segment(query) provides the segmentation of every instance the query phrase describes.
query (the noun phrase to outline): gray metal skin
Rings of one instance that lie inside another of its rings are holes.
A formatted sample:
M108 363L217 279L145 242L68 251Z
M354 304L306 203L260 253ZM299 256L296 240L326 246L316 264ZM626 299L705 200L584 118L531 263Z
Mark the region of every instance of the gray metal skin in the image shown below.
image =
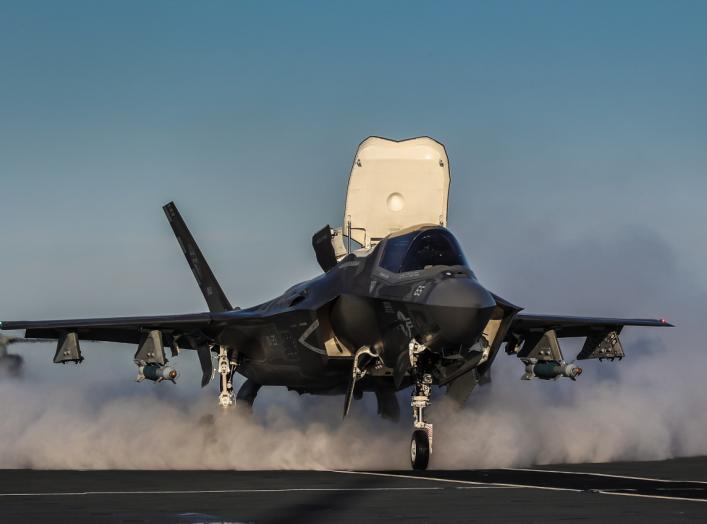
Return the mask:
M294 286L273 300L249 309L213 314L214 320L223 327L214 337L218 344L237 348L240 356L238 372L261 385L283 385L301 393L344 394L351 375L352 358L327 356L324 341L332 336L352 353L362 346L374 347L387 368L393 369L401 355L407 355L410 338L428 342L430 349L441 355L443 350L459 352L464 341L471 346L479 337L496 302L490 293L480 285L469 268L462 266L440 266L408 273L394 274L379 267L378 262L386 244L384 240L366 258L350 255L321 276ZM392 374L365 378L360 386L365 390L394 387ZM409 379L397 385L396 389L408 387ZM443 383L445 377L440 372L437 383ZM449 325L439 327L446 317ZM450 317L463 323L449 322Z
M197 314L94 319L2 322L0 328L10 330L26 329L25 337L66 340L71 333L77 345L61 359L58 349L55 362L80 361L79 339L140 344L148 333L160 332L166 346L171 346L173 356L183 349L198 349L206 385L212 370L210 352L226 351L237 372L249 379L240 397L251 405L260 386L284 386L300 393L344 394L351 383L353 354L362 347L370 348L381 357L374 368L356 384L355 397L362 391L376 391L381 413L396 419L397 404L391 406L391 392L409 387L414 379L409 350L411 340L424 345L428 351L417 367L432 376L432 385L448 385L448 392L462 401L474 386L485 378L503 342L507 342L506 352L512 353L534 334L551 330L559 337L618 333L626 325L667 326L664 320L523 315L520 308L484 289L468 266L435 266L405 273L392 273L379 266L389 238L383 239L367 256L348 255L320 276L294 286L275 299L248 309L232 308L172 202L164 208L211 311ZM501 323L492 341L481 336L492 314ZM421 226L419 232L437 227Z

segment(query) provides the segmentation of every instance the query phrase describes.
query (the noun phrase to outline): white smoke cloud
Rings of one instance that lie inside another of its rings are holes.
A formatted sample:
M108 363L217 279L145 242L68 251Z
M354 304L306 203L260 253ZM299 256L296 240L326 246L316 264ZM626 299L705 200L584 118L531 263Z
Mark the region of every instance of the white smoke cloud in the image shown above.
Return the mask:
M607 240L560 243L552 247L553 258L515 275L507 285L530 297L542 295L541 304L556 303L551 312L629 314L635 309L667 312L679 327L669 330L627 328L624 339L627 358L621 363L585 362L585 372L575 384L567 380L521 382L522 365L516 358L500 354L493 368L493 383L477 389L463 409L457 411L438 394L428 415L435 426L433 468L483 468L572 462L652 459L707 454L707 391L704 385L707 357L703 349L701 315L707 304L703 291L694 289L689 275L683 273L661 242L632 233ZM218 411L214 385L203 393L194 387L199 372L187 372L179 386L143 384L126 387L120 377L131 372L129 352L116 356L84 347L89 367L58 369L50 366L51 348L33 347L27 357L30 364L22 381L0 381L0 468L64 468L188 469L199 468L248 469L308 468L407 469L411 426L406 392L399 395L404 416L397 426L377 418L372 394L356 403L347 421L341 422L343 397L300 397L281 388L262 389L253 418ZM571 344L565 346L568 358L576 352ZM578 296L578 289L587 288L586 296Z
M215 395L206 395L190 402L182 398L160 398L152 387L137 395L119 393L111 398L97 400L93 386L53 391L45 385L32 389L25 383L5 384L0 387L5 412L0 429L0 466L5 468L138 469L148 468L165 469L215 468L222 469L266 469L378 467L382 456L386 458L385 467L404 467L407 442L401 447L402 439L407 439L407 430L401 427L380 433L379 420L367 415L340 423L341 403L326 399L310 414L307 409L296 409L295 402L278 403L266 401L257 415L252 418L233 411L224 412L215 407ZM390 453L391 447L398 447L398 453Z

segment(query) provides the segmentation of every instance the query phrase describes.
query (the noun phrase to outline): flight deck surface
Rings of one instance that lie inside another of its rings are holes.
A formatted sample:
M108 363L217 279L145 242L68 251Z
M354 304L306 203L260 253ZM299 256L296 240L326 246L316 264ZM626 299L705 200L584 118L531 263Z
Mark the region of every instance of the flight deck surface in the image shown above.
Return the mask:
M344 472L340 471L74 471L0 470L0 522L170 522L185 523L208 522L298 523L361 522L543 522L593 521L612 522L703 522L707 520L707 456L651 462L558 465L516 469L477 470Z

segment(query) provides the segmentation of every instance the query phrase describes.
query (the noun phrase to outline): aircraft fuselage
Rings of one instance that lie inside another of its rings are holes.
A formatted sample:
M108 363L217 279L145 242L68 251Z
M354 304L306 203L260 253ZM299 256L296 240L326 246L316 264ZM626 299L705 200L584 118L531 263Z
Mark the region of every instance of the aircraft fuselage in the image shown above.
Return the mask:
M323 275L292 287L279 297L255 307L219 314L224 329L216 336L217 343L237 348L241 357L237 371L261 385L280 385L302 392L326 394L343 393L351 373L351 361L358 348L369 347L379 356L381 362L360 385L364 389L394 385L395 389L410 386L409 377L404 376L410 341L414 339L426 346L437 360L439 372L434 374L435 383L443 383L447 377L445 371L478 356L488 358L489 340L479 341L497 305L496 300L478 281L466 264L434 265L411 271L391 272L380 265L386 247L385 241L365 256L350 255ZM444 235L452 236L443 228L426 228L428 232L442 231Z

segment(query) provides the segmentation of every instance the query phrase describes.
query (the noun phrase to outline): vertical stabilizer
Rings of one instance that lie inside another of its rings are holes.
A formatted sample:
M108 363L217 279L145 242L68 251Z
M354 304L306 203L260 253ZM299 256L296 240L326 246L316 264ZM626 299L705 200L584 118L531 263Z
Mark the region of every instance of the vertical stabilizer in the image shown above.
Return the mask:
M174 203L171 202L162 207L164 211L204 297L211 312L221 312L233 309L207 263L203 255L182 218Z

